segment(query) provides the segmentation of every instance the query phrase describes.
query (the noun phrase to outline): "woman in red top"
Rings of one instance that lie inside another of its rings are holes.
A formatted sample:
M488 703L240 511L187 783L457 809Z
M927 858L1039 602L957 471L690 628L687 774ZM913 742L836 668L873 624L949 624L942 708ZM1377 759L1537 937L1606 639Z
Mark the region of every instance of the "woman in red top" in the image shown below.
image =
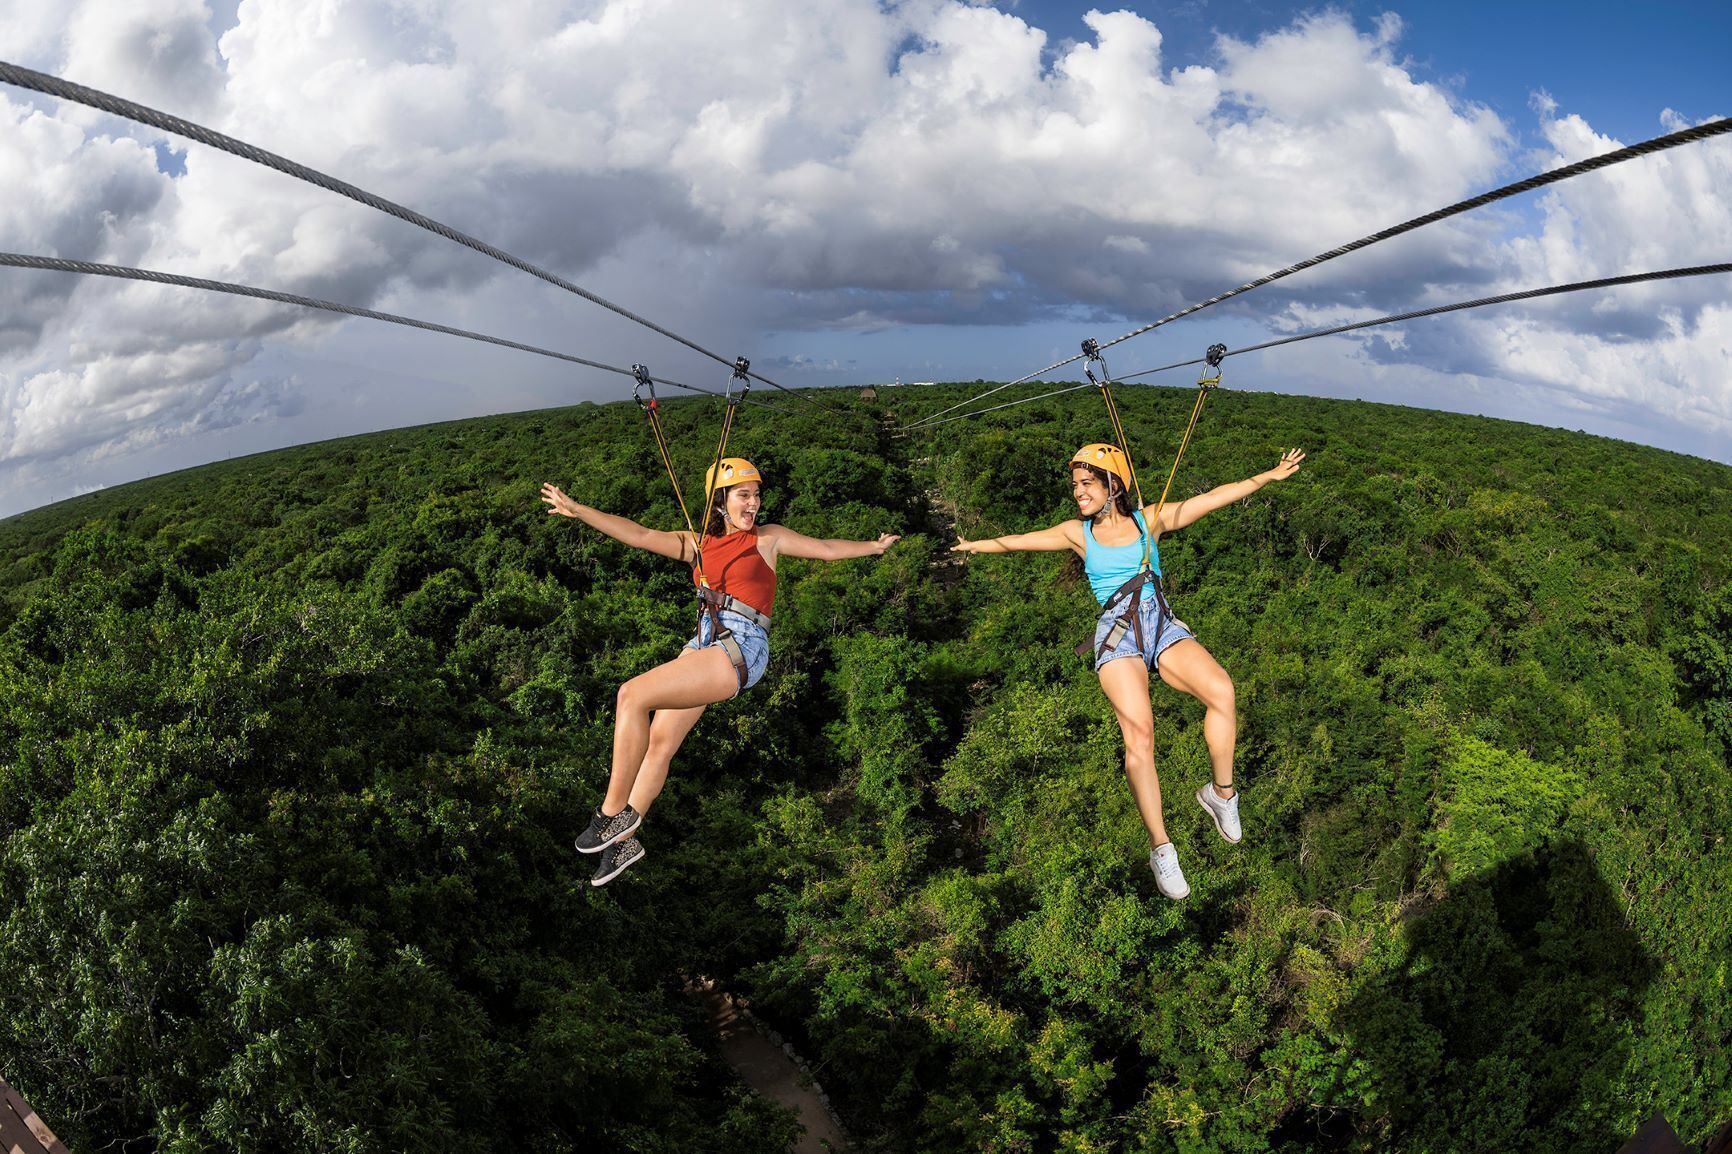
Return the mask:
M576 846L581 852L602 854L592 885L603 885L645 854L635 834L666 778L672 757L706 708L755 684L768 661L768 625L773 608L776 560L781 555L826 560L882 555L899 537L888 533L871 542L813 539L776 524L758 524L762 477L744 458L726 458L706 475L706 491L715 485L703 553L703 575L708 579L698 633L677 657L625 682L618 691L611 777L607 794ZM550 513L574 518L621 542L693 565L696 580L697 543L689 531L658 531L578 503L550 484L544 484L541 495Z

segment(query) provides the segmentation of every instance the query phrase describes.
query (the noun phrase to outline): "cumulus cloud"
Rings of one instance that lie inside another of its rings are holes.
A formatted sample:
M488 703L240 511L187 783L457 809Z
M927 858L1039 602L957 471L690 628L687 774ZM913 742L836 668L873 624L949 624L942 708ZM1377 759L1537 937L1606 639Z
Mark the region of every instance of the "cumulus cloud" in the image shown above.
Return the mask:
M1398 18L1361 28L1339 12L1310 15L1251 39L1221 38L1208 61L1169 61L1157 22L1128 11L1088 12L1079 40L1056 40L1011 2L836 0L817 6L730 0L614 0L507 6L472 0L248 0L222 29L203 0L81 0L68 6L0 6L0 36L29 64L184 115L408 204L598 289L668 324L797 372L834 373L835 358L754 348L738 332L867 332L903 325L1006 325L1056 318L1141 321L1542 164L1561 164L1616 145L1543 97L1534 106L1545 149L1524 155L1513 127L1454 90L1422 80L1402 61ZM371 305L408 300L473 312L484 297L539 301L483 257L273 172L88 111L8 91L0 99L0 248L149 266ZM0 281L0 465L109 451L294 411L299 381L255 368L260 350L326 340L336 322L254 303L8 272ZM1732 149L1721 145L1672 153L1559 186L1538 203L1537 228L1513 214L1477 213L1308 272L1222 307L1281 327L1697 259L1732 239L1725 201ZM1507 317L1428 322L1353 343L1367 364L1443 367L1549 388L1574 386L1588 402L1661 374L1707 373L1719 390L1666 409L1680 420L1729 420L1724 287L1699 284L1538 306ZM614 321L535 306L512 335L629 362ZM184 151L184 169L156 163L163 143Z
M1704 277L1620 287L1430 321L1357 339L1367 359L1495 380L1609 412L1635 408L1679 427L1732 433L1732 337L1727 327L1732 301L1725 277ZM1717 141L1674 150L1554 186L1539 199L1540 227L1532 233L1507 237L1485 251L1486 267L1496 270L1495 281L1475 287L1450 282L1421 295L1420 304L1556 284L1720 262L1732 253L1732 209L1716 191L1732 185L1732 145ZM1542 93L1534 101L1548 149L1524 160L1536 169L1560 166L1631 144L1595 133L1579 116L1554 117L1556 102ZM1303 328L1360 318L1348 310L1323 309L1305 316ZM1656 123L1657 134L1689 126L1669 110Z

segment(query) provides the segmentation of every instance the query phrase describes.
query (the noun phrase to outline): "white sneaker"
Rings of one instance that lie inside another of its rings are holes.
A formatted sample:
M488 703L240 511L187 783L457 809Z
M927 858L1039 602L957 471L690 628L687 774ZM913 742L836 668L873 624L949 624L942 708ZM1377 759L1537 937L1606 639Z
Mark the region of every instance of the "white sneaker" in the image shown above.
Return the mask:
M1241 841L1242 832L1238 810L1239 795L1235 789L1233 797L1226 799L1219 798L1212 785L1206 785L1198 790L1196 797L1199 803L1211 817L1219 833L1226 841L1236 844Z
M1163 895L1175 900L1183 899L1189 895L1190 888L1183 874L1173 845L1168 841L1150 852L1149 865L1154 874L1157 887Z

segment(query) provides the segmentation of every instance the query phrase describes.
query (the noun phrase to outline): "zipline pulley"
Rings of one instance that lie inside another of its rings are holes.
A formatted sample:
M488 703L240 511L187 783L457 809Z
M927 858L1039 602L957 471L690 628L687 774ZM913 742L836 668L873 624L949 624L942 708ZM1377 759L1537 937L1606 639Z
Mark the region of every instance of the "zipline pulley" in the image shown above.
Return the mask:
M724 394L730 414L745 399L751 385L749 359L739 355L735 360L730 378ZM734 386L738 385L737 392Z
M1085 361L1084 371L1090 381L1103 387L1111 383L1110 373L1102 355L1097 341L1091 338L1083 341L1081 346ZM1097 378L1094 368L1097 363L1100 367L1100 376Z
M655 396L653 379L644 365L635 363L630 366L634 382L633 392L634 398L646 412L656 407L657 403ZM648 396L647 402L644 395L647 390Z
M1201 389L1208 390L1217 387L1221 379L1221 365L1228 351L1224 344L1217 343L1209 346L1204 359L1212 372L1206 371L1199 377L1198 384Z

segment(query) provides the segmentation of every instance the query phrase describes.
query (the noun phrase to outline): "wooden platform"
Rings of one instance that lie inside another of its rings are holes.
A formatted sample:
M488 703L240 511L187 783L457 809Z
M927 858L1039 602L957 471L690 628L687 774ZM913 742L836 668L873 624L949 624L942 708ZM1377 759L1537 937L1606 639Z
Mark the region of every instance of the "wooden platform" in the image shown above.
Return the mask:
M67 1149L9 1084L0 1079L0 1154L69 1154Z

